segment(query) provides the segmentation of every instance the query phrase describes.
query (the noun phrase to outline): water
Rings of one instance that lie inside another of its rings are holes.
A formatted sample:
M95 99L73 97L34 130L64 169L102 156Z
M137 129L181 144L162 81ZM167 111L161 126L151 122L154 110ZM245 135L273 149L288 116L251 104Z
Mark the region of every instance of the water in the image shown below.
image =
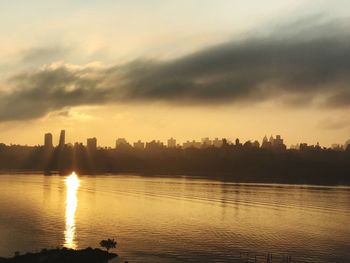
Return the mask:
M176 178L125 176L68 177L33 175L0 175L0 256L12 256L15 251L25 252L65 246L74 248L97 247L101 239L116 238L118 242L116 252L124 259L134 262L236 262L240 252L279 253L287 253L292 256L292 262L350 262L350 187L329 187L251 184L242 184L181 177Z

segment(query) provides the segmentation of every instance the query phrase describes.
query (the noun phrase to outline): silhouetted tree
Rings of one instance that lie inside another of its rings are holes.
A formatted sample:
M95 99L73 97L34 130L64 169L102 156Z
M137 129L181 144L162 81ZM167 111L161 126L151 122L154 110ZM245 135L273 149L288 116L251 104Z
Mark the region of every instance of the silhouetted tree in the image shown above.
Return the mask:
M106 249L108 253L109 249L114 248L116 248L117 242L113 239L108 239L106 240L102 240L100 241L100 245L101 247L106 248Z

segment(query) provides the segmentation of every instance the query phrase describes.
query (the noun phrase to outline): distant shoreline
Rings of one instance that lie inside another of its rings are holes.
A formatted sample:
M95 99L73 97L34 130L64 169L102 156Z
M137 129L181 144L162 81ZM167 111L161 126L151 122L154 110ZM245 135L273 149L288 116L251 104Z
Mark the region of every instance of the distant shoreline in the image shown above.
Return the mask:
M199 179L212 181L227 182L237 184L263 184L286 185L296 185L300 186L304 185L306 186L325 187L329 186L334 187L350 187L350 183L342 183L326 184L316 181L312 182L287 180L270 180L266 179L254 180L249 180L249 178L236 177L231 174L218 173L214 174L194 173L184 174L180 174L172 173L174 174L156 173L149 173L127 172L107 172L109 173L81 174L78 175L85 177L108 176L130 176L141 177L139 176L150 178L154 177L167 178L180 178ZM6 175L4 174L15 175L20 175L31 174L47 176L64 176L69 175L69 173L62 174L57 171L53 172L49 175L45 174L43 171L35 170L0 170L0 175Z
M58 174L66 175L74 171L78 174L90 175L109 174L127 174L173 176L187 176L242 183L262 183L324 185L350 185L350 147L345 151L339 151L316 148L303 148L299 150L272 149L259 148L249 145L243 145L239 144L233 145L224 144L221 148L213 147L198 149L193 148L187 149L159 147L149 147L141 150L130 147L111 149L100 149L92 150L81 145L70 146L66 145L54 148L37 147L33 148L0 146L0 173L19 174L38 173L47 175Z

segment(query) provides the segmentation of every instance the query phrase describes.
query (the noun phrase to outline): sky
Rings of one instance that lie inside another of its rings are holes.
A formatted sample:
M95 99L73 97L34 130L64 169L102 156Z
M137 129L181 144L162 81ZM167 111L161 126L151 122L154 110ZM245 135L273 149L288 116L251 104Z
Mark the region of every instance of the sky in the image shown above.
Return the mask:
M100 0L50 1L0 0L0 142L32 145L43 144L43 134L50 131L54 136L54 143L58 142L59 130L65 129L68 142L84 142L89 137L97 137L99 146L113 146L117 138L125 138L130 141L175 138L180 142L208 137L248 140L260 140L265 136L281 134L288 146L302 142L329 146L334 143L342 144L350 138L350 1L292 0L241 1L231 0L154 0L142 1Z

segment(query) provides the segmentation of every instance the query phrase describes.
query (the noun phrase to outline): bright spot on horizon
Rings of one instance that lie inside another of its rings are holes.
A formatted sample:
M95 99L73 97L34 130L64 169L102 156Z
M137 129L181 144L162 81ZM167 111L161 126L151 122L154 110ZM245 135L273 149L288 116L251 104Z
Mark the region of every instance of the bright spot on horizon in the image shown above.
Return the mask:
M77 198L77 191L80 185L80 182L76 173L72 172L65 180L66 188L67 186L66 201L66 215L65 213L66 226L64 234L65 236L65 240L64 245L65 247L74 249L78 246L77 245L75 241L75 215L78 201Z

